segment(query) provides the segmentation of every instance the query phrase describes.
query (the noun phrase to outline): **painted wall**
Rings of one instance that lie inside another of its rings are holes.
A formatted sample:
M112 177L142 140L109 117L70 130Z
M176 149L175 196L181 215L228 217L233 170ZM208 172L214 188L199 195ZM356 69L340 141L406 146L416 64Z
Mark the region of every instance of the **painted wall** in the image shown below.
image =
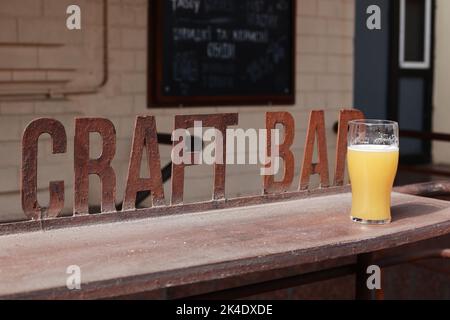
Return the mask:
M450 2L445 0L437 0L436 22L435 47L435 67L434 92L433 132L450 133L450 92L449 88L450 68L450 39L449 35L450 27L450 22L448 18L450 11ZM440 142L433 142L433 162L439 163L450 164L450 143Z

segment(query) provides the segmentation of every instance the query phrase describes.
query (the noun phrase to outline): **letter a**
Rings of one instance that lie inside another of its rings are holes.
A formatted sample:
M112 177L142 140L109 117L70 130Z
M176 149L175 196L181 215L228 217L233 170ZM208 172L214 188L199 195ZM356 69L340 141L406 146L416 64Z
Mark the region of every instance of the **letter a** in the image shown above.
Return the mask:
M367 274L370 274L366 282L367 288L370 290L378 289L379 291L381 288L381 271L380 267L375 265L372 265L367 268Z
M70 275L67 279L66 281L66 285L69 290L80 290L81 288L81 270L79 266L75 265L72 265L67 268L66 273Z
M370 15L367 20L366 25L369 30L381 30L381 10L379 6L377 5L372 5L367 8L366 13Z
M66 23L66 25L69 30L73 30L75 29L80 30L81 28L81 10L79 6L77 5L71 5L67 7L66 13L71 15L67 18Z

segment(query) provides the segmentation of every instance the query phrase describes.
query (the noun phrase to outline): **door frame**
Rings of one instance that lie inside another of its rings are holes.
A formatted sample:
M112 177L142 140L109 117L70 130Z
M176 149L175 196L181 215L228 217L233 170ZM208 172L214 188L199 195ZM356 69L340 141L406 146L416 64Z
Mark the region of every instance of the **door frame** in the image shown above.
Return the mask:
M423 79L425 84L424 93L424 108L423 121L422 125L425 132L432 132L433 97L435 37L435 26L436 4L436 0L431 0L431 18L430 51L430 64L429 69L401 69L399 61L400 10L400 1L390 1L390 15L389 20L390 24L389 59L388 95L387 112L388 117L393 120L398 121L399 117L399 78L418 77ZM401 156L401 162L405 164L427 164L432 162L432 142L421 140L422 146L422 150L421 154L413 155Z

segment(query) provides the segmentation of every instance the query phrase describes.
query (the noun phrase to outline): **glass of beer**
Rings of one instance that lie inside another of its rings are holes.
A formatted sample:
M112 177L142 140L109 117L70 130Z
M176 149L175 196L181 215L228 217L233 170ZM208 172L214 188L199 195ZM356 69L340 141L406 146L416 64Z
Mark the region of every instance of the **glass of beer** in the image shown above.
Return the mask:
M348 143L348 151L347 158L352 194L351 220L353 221L365 224L386 224L391 222L391 193L397 169L399 156L399 131L397 122L382 120L355 120L349 122Z

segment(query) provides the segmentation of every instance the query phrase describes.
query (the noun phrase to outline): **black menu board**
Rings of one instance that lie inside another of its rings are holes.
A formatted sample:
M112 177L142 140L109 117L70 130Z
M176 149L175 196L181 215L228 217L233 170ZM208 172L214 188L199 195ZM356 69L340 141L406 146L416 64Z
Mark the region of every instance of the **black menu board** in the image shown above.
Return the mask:
M153 50L149 61L151 66L149 83L152 102L157 105L208 105L231 104L285 104L294 103L295 83L295 0L163 0L154 2L150 17L153 21L153 29L151 33L149 45Z

